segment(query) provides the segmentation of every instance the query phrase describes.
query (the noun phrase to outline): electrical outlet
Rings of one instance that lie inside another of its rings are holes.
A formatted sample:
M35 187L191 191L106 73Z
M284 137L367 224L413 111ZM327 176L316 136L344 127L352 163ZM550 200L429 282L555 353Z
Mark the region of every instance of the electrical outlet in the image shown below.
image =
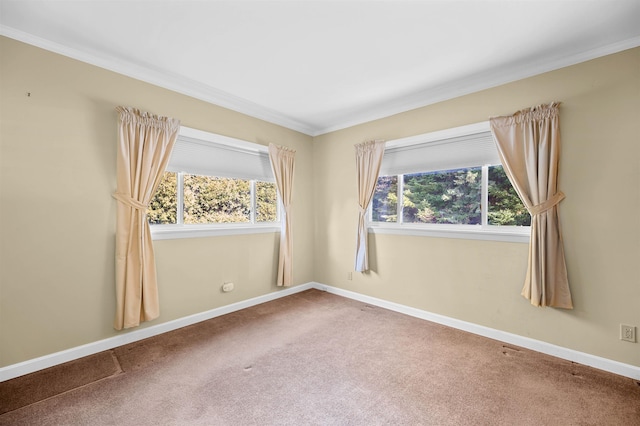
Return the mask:
M223 284L222 289L223 292L230 292L234 290L234 283L232 282L227 282Z
M353 278L352 272L350 270L347 274L347 280L352 280Z
M627 341L635 343L636 341L636 328L637 327L623 324L620 324L620 339L624 341Z

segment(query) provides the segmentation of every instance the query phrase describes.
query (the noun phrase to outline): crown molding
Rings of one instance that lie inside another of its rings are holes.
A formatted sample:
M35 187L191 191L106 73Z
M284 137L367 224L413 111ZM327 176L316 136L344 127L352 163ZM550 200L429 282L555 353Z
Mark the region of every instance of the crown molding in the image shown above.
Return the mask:
M346 119L330 126L320 127L299 121L279 112L215 88L178 75L160 71L147 67L142 67L107 55L84 51L57 43L16 29L5 25L0 25L0 34L13 39L133 78L161 87L308 135L313 137L369 122L505 84L640 46L640 36L635 37L565 56L559 55L547 61L528 62L508 67L502 67L475 74L468 78L455 81L418 91L411 95L395 99L370 107L366 107L348 114Z
M351 114L349 118L338 124L319 129L313 136L329 133L430 105L495 87L512 82L559 69L640 46L640 35L625 40L565 56L559 56L543 62L528 62L508 67L502 67L475 74L471 77L454 81L419 91L411 95L400 98Z
M301 122L279 112L218 89L178 75L136 65L108 55L81 50L39 37L5 25L0 25L0 35L87 63L105 69L179 93L219 106L311 136L318 132L316 128L306 123Z

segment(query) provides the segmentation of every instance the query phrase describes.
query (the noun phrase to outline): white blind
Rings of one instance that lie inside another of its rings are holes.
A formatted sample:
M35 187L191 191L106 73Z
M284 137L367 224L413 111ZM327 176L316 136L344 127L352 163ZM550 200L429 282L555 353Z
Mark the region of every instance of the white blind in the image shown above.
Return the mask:
M268 181L273 182L274 178L268 154L268 148L261 145L182 127L171 155L167 170L174 172L183 172L191 174L251 180Z
M479 125L467 126L449 131L423 135L387 143L381 167L380 176L393 175L444 170L500 164L497 149L490 130L477 130L484 128L484 122ZM467 133L459 136L453 136L457 133Z

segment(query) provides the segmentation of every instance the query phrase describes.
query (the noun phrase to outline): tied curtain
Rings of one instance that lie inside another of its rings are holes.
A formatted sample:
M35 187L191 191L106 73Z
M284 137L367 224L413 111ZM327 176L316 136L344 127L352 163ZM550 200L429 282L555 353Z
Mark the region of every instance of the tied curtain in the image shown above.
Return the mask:
M385 142L376 140L355 145L358 191L359 214L356 244L355 272L369 271L367 221L367 209L372 200L375 190L385 149Z
M295 150L273 144L269 144L269 156L276 182L276 187L282 201L283 209L283 213L280 238L279 257L278 265L277 286L288 286L292 285L293 279L293 264L292 259L293 249L292 226L292 213L291 204L294 172L295 160Z
M559 103L555 102L522 110L510 116L490 118L490 123L504 170L509 179L531 216L531 232L527 271L522 294L533 306L548 306L569 309L573 308L568 280L562 239L558 215L558 203L564 199L564 194L558 190L558 168L560 148L559 113Z
M159 316L159 309L154 252L146 212L148 205L160 182L179 132L180 122L176 119L160 117L128 107L116 107L119 114L117 164L117 187L113 197L117 200L116 227L116 316L113 328L118 330L137 326L143 321L153 320Z

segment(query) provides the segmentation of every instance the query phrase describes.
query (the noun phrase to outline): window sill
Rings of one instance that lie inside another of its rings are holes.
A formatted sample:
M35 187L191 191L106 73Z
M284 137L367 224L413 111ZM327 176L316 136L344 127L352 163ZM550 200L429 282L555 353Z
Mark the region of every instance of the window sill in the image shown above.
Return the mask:
M192 238L220 236L237 235L267 233L273 233L280 232L281 228L280 223L259 224L261 225L241 224L209 225L150 225L152 240L158 240Z
M389 234L419 236L437 237L442 238L469 239L525 243L529 243L530 237L530 227L510 227L508 228L495 226L465 225L432 225L422 224L418 225L414 224L369 224L369 232L376 234Z

